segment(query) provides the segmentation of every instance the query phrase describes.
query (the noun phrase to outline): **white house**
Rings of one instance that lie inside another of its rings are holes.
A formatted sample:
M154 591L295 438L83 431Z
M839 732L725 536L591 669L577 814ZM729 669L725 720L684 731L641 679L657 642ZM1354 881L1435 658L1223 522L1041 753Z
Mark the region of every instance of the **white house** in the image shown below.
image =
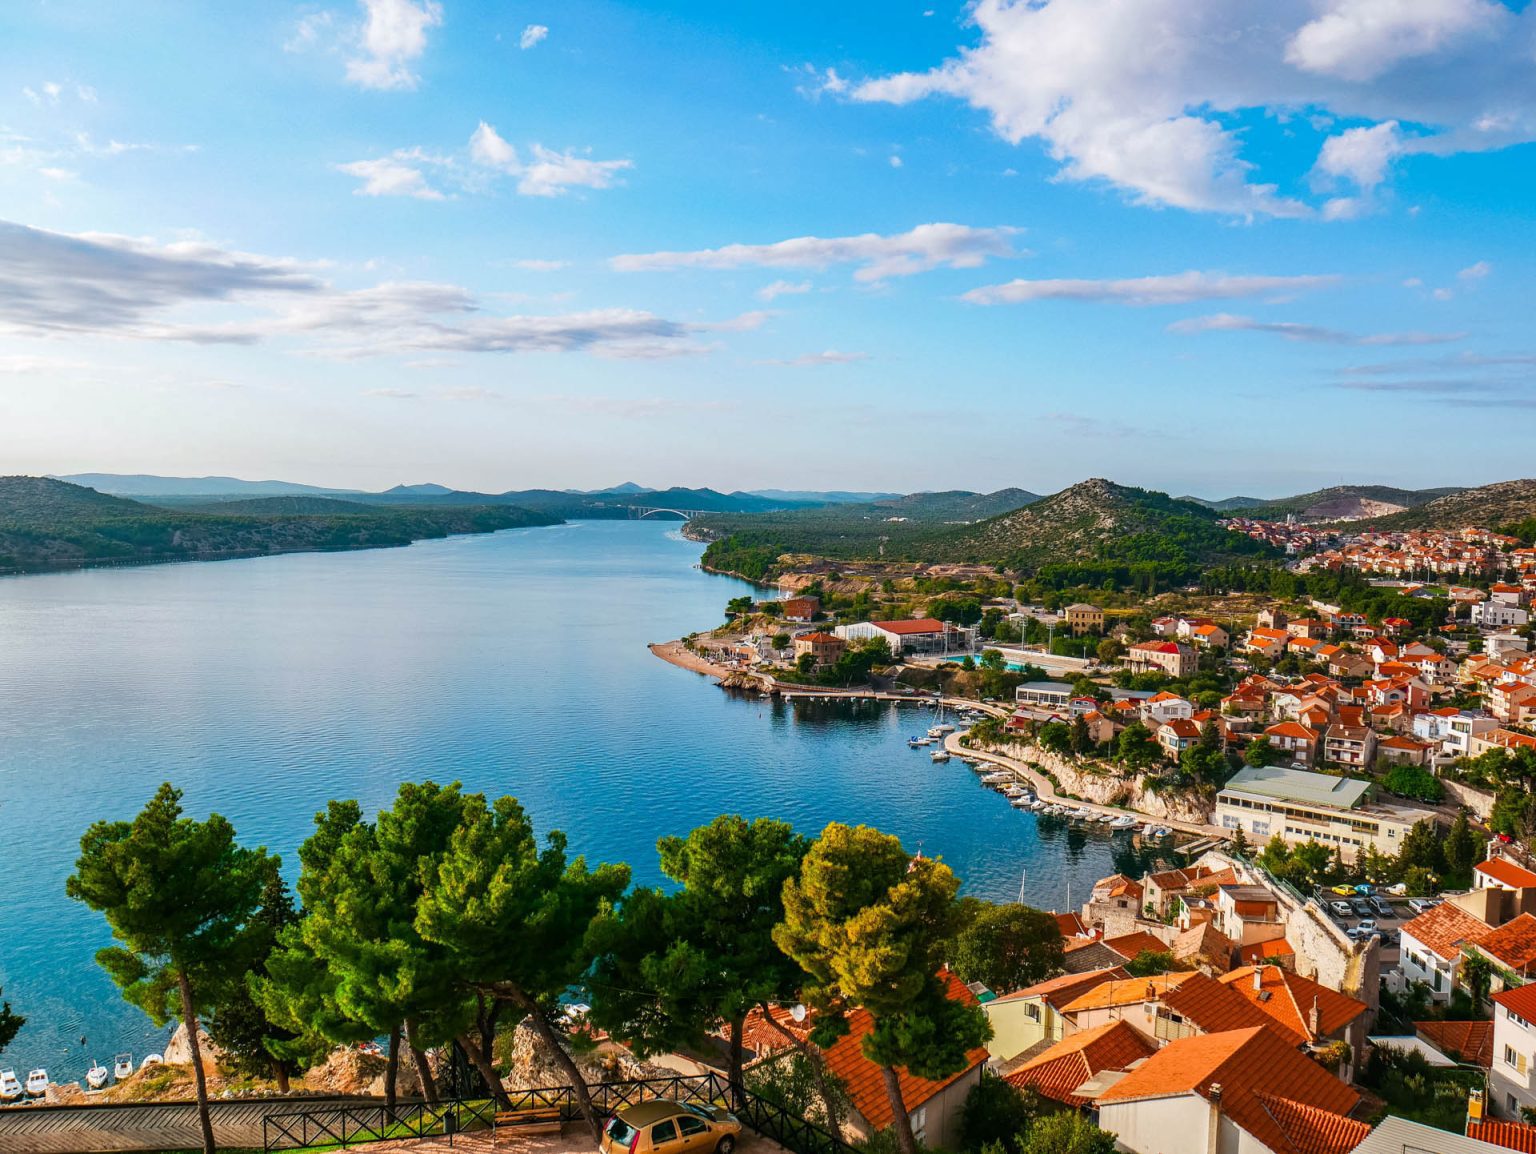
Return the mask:
M1519 1119L1521 1108L1536 1108L1536 1024L1536 986L1526 985L1495 994L1493 1061L1490 1070L1490 1106L1500 1116Z
M1529 623L1529 612L1519 606L1491 600L1473 605L1471 611L1471 621L1487 629L1500 629L1518 627Z
M1432 1000L1446 1003L1457 985L1462 957L1462 945L1488 933L1491 927L1454 903L1446 901L1405 923L1400 928L1401 946L1399 968L1407 981L1424 983L1429 989Z

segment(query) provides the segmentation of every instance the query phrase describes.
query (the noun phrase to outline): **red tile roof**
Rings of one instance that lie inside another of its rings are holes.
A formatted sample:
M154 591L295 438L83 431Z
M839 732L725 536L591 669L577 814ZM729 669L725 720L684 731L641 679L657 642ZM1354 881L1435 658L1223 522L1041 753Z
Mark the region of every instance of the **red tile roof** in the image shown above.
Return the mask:
M1143 950L1155 953L1171 953L1171 946L1145 931L1137 931L1129 934L1104 939L1103 944L1132 961Z
M1171 1042L1101 1095L1097 1101L1101 1110L1116 1103L1181 1096L1192 1093L1208 1098L1212 1085L1222 1086L1222 1110L1241 1128L1271 1150L1285 1154L1312 1154L1289 1137L1286 1124L1276 1117L1274 1099L1307 1104L1313 1109L1344 1117L1360 1102L1359 1095L1315 1062L1301 1054L1285 1036L1267 1026L1187 1037ZM1315 1119L1306 1132L1314 1135L1328 1130ZM1277 1111L1291 1122L1291 1111ZM1333 1122L1332 1127L1343 1130L1342 1122Z
M945 627L943 622L930 618L920 618L891 621L872 621L872 625L886 632L902 635L943 632Z
M1130 974L1118 965L1088 972L1064 974L1007 994L995 999L990 1005L1038 997L1055 1007L1063 1006L1106 981L1129 978Z
M1207 1034L1273 1024L1268 1016L1222 982L1198 972L1162 997L1163 1004L1183 1017L1198 1029Z
M1458 956L1462 943L1479 937L1489 931L1488 925L1451 902L1443 902L1400 926L1400 934L1411 936L1442 958L1448 960Z
M1064 938L1087 935L1090 931L1079 914L1074 912L1055 914L1057 924Z
M784 1035L783 1030L787 1030L801 1041L808 1039L811 1026L809 1021L795 1022L788 1006L771 1006L772 1019L782 1030L771 1024L760 1008L756 1007L749 1011L743 1022L742 1037L744 1046L755 1054L762 1055L773 1053L786 1048L792 1044Z
M1032 1088L1042 1095L1075 1108L1089 1104L1089 1099L1077 1096L1073 1091L1104 1070L1121 1070L1155 1052L1157 1046L1121 1019L1069 1036L1006 1076L1007 1081L1020 1088Z
M1239 964L1251 966L1264 959L1280 957L1295 957L1296 950L1283 937L1243 946L1238 950Z
M1146 1000L1160 998L1177 985L1195 976L1193 972L1175 972L1143 978L1130 977L1125 979L1102 982L1079 995L1060 1009L1066 1014L1138 1004Z
M1477 939L1475 943L1478 950L1523 977L1536 965L1536 916L1524 913Z
M1300 1154L1348 1154L1359 1146L1371 1132L1372 1127L1367 1123L1305 1103L1258 1092L1256 1097L1270 1117L1279 1127L1289 1141L1288 1149Z
M1415 1033L1447 1055L1465 1062L1488 1067L1492 1065L1493 1041L1493 1022L1484 1020L1468 1021L1438 1021L1414 1022Z
M1221 983L1240 994L1302 1042L1313 1042L1333 1036L1368 1011L1366 1004L1273 964L1260 967L1246 966L1220 977ZM1314 1034L1311 1024L1314 1005L1317 1011L1318 1027ZM1254 974L1259 974L1260 984L1255 988Z
M1493 996L1492 1000L1514 1014L1529 1021L1536 1021L1536 985L1527 985L1505 990Z
M1536 874L1503 857L1486 860L1475 867L1475 872L1483 874L1495 881L1514 888L1536 887Z
M827 1069L844 1083L854 1106L874 1129L882 1130L891 1124L893 1117L881 1069L863 1054L863 1041L873 1030L873 1016L860 1007L848 1013L849 1032L822 1052ZM916 1109L943 1089L986 1061L989 1053L983 1046L969 1051L967 1068L945 1079L937 1081L918 1077L903 1067L897 1070L903 1099L909 1111ZM977 999L959 978L947 970L941 977L946 983L946 994L952 1000L976 1006Z
M1467 1125L1467 1137L1528 1154L1536 1154L1536 1126L1512 1121L1486 1121L1472 1122Z

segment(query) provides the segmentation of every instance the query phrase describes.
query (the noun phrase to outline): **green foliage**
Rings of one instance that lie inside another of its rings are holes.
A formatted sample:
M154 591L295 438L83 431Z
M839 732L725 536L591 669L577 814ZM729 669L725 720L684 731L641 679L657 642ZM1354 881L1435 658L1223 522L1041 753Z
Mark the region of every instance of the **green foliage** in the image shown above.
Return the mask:
M1169 972L1174 968L1174 958L1170 951L1156 951L1144 949L1126 963L1124 968L1134 977L1148 977Z
M1422 767L1404 764L1393 765L1382 779L1382 785L1389 792L1398 796L1433 803L1439 802L1444 797L1444 787L1436 777Z
M969 1092L962 1106L959 1129L960 1151L977 1154L994 1144L1000 1144L1005 1151L1014 1148L1041 1113L1040 1099L1032 1093L1020 1090L1002 1078L985 1074Z
M943 598L931 602L929 606L929 615L941 621L951 622L963 626L975 625L981 620L982 612L980 603L975 599L961 599Z
M25 1018L12 1012L9 1002L0 999L0 1052L4 1051L25 1023Z
M1447 885L1453 888L1470 888L1473 868L1481 859L1482 847L1476 834L1471 828L1467 813L1464 809L1459 811L1442 845Z
M749 1091L781 1107L794 1116L833 1132L838 1130L838 1120L845 1118L851 1104L844 1086L823 1069L819 1074L813 1067L814 1058L805 1053L787 1049L771 1060L756 1064L744 1074L744 1084ZM835 1118L829 1123L823 1093L826 1085L831 1085L834 1098Z
M1439 1129L1460 1133L1464 1127L1469 1090L1484 1088L1486 1071L1461 1069L1437 1069L1430 1067L1423 1054L1416 1051L1402 1051L1387 1047L1370 1047L1370 1058L1360 1081L1385 1101L1390 1112Z
M1045 749L1065 756L1072 752L1072 735L1071 728L1066 722L1052 721L1041 724L1036 735L1036 741Z
M1311 839L1291 848L1279 835L1275 835L1258 857L1257 864L1278 878L1305 892L1330 883L1338 876L1334 853L1327 847Z
M963 897L958 917L962 927L949 947L949 964L965 983L980 981L995 992L1004 993L1037 983L1060 972L1063 964L1063 938L1053 914L1018 904L999 904Z
M1116 740L1116 759L1131 769L1142 769L1157 763L1161 757L1159 748L1153 737L1152 733L1141 721L1133 721L1122 730Z
M1446 865L1441 840L1436 822L1432 819L1425 819L1416 823L1403 838L1397 859L1398 869L1402 871L1417 867L1438 874L1443 873Z
M1249 743L1243 753L1243 761L1246 766L1257 768L1261 768L1269 765L1280 758L1282 752L1273 748L1270 739L1267 735L1260 735Z
M1017 1148L1017 1154L1115 1154L1115 1136L1102 1130L1076 1111L1062 1111L1044 1116L1033 1125Z

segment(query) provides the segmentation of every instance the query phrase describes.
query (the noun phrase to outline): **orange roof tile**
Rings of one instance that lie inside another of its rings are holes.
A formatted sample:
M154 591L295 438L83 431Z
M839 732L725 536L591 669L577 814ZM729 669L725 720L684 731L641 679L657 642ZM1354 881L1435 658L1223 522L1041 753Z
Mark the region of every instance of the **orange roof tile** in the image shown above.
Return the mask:
M1105 981L1128 978L1130 974L1118 965L1088 972L1063 974L996 998L992 1005L1002 1002L1024 1000L1037 997L1054 1006L1061 1007Z
M1114 1103L1179 1096L1194 1093L1206 1098L1213 1083L1222 1086L1222 1109L1236 1124L1274 1152L1302 1154L1265 1099L1284 1099L1344 1117L1360 1102L1359 1095L1315 1062L1301 1054L1280 1032L1263 1027L1192 1036L1173 1041L1101 1095L1098 1101L1101 1110Z
M1103 944L1130 960L1145 950L1155 953L1170 953L1170 946L1146 931L1137 931L1132 933L1105 939Z
M1156 1046L1122 1019L1069 1036L1006 1076L1005 1080L1019 1088L1031 1088L1046 1097L1076 1108L1088 1104L1090 1100L1077 1095L1073 1092L1094 1076L1106 1070L1120 1070L1155 1053Z
M848 1013L849 1032L822 1052L827 1069L843 1082L854 1106L874 1129L884 1129L891 1123L893 1116L881 1069L863 1054L863 1041L873 1030L873 1016L860 1007ZM947 1078L937 1081L918 1077L903 1067L897 1070L903 1100L909 1110L915 1110L944 1088L987 1060L988 1054L984 1046L969 1051L967 1068ZM950 999L976 1005L975 997L953 972L945 971L940 978L946 982L946 994Z
M1055 914L1057 924L1064 938L1087 935L1089 930L1079 914L1074 912Z
M926 618L890 621L873 621L869 623L885 632L901 635L907 635L944 632L945 624L937 619Z
M784 1029L802 1041L809 1037L811 1022L795 1022L789 1007L776 1005L771 1007L772 1019L771 1024L759 1006L750 1010L743 1021L742 1038L745 1048L759 1055L774 1053L793 1044L784 1035Z
M1143 978L1132 978L1102 982L1060 1008L1064 1014L1070 1014L1091 1010L1138 1004L1150 998L1164 997L1167 992L1195 976L1194 972L1175 972Z
M1162 1003L1205 1033L1214 1033L1272 1024L1268 1017L1222 982L1198 972L1162 997Z
M1254 966L1250 965L1232 971L1218 980L1247 999L1281 1026L1304 1042L1315 1042L1332 1036L1366 1012L1368 1008L1364 1003L1275 965ZM1318 1028L1315 1033L1310 1026L1314 1005L1318 1016ZM1255 988L1254 975L1259 974L1259 986Z
M1526 985L1502 991L1492 997L1493 1001L1512 1013L1529 1021L1536 1021L1536 986Z
M1347 1154L1356 1149L1372 1131L1370 1124L1309 1104L1258 1092L1255 1097L1290 1142L1288 1148L1299 1154Z
M1400 934L1411 936L1442 958L1448 960L1457 956L1463 942L1473 940L1488 932L1491 927L1451 902L1443 902L1400 926Z
M1486 1121L1468 1123L1467 1137L1528 1154L1536 1154L1536 1126L1512 1121Z
M1284 937L1242 946L1238 952L1240 965L1254 965L1267 958L1295 956L1296 951Z
M1516 888L1536 887L1536 874L1504 858L1492 858L1475 866L1475 872L1483 874L1497 882Z
M1493 1023L1487 1020L1459 1021L1437 1021L1414 1022L1415 1033L1450 1057L1489 1068L1492 1064L1493 1042Z
M1536 963L1536 916L1524 913L1477 939L1475 944L1478 950L1522 976L1526 976Z

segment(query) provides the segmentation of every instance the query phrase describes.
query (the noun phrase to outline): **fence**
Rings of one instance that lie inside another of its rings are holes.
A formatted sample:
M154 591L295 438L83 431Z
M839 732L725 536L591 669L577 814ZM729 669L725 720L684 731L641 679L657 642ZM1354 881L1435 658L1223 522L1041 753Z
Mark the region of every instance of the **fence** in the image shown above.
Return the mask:
M397 1107L388 1115L382 1105L337 1107L269 1116L264 1122L263 1151L270 1152L354 1145L383 1138L416 1138L495 1128L498 1111L493 1101L455 1101L434 1107L416 1103ZM750 1091L733 1089L723 1076L710 1074L591 1084L588 1089L595 1114L609 1116L640 1102L663 1099L702 1105L723 1105L735 1112L743 1124L795 1154L858 1154L855 1148L841 1138L792 1114L781 1106ZM582 1119L574 1087L567 1085L509 1092L512 1111L557 1110L563 1123Z

